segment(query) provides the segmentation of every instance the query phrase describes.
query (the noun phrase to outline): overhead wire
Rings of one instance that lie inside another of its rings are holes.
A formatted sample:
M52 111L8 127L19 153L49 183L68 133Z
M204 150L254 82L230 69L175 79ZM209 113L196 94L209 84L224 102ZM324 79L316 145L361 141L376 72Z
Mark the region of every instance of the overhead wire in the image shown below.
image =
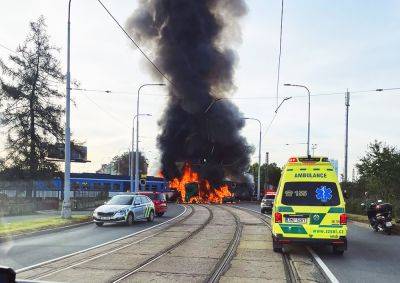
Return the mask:
M101 89L97 89L75 88L71 88L71 90L86 92L94 92L112 94L136 94L136 92L128 91L116 91L108 89L105 90ZM371 93L387 91L400 90L400 88L379 88L377 89L349 91L353 94ZM243 97L237 96L239 97L232 97L227 99L232 100L255 100L274 99L277 97L273 96L265 96L247 97ZM311 94L311 97L326 96L344 95L345 91L341 92L325 92L321 93ZM293 96L292 99L301 98L307 98L309 95L301 95L297 96ZM162 94L148 94L154 96L167 96ZM284 98L283 96L278 98Z
M128 33L122 26L118 21L111 13L107 7L103 4L101 0L97 0L104 9L112 19L136 47L139 51L146 59L157 71L162 77L164 77L173 87L173 83L170 80L161 70L149 57L143 50L139 45Z
M9 51L10 52L15 53L17 52L8 47L0 43L0 47L1 47Z
M112 113L109 111L108 111L105 109L92 99L85 93L84 92L85 97L93 104L99 109L103 112L107 114L109 116L115 121L117 122L125 128L130 126L128 125L117 117Z
M280 28L279 49L278 62L277 78L276 91L276 103L277 103L276 107L278 107L279 101L279 94L280 76L281 62L282 46L282 42L283 24L283 20L284 4L284 0L282 0L281 3L281 9Z

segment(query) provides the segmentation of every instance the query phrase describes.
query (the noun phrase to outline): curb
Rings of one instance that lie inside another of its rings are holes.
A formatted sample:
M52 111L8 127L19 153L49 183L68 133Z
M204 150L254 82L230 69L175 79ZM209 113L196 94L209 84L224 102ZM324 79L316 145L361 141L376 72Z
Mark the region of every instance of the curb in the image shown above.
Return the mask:
M93 221L85 221L87 222L78 223L70 225L53 228L46 229L32 232L24 233L13 235L1 236L0 239L0 243L3 243L19 239L35 236L51 233L53 233L61 231L75 228L79 227L93 223Z

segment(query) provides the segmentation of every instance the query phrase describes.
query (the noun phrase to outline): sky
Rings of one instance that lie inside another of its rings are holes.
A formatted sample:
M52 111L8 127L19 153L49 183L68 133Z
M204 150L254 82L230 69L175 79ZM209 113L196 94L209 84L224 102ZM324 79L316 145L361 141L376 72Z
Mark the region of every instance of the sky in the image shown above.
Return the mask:
M304 89L282 86L286 83L307 85L311 92L311 143L316 145L315 154L339 160L339 172L343 172L344 153L345 115L344 94L347 88L351 94L349 122L349 177L354 166L365 153L370 142L378 140L397 147L400 143L400 129L397 125L400 120L400 90L380 92L361 92L381 88L400 88L398 79L400 70L399 50L400 44L400 2L364 0L340 1L317 0L285 1L284 10L282 52L279 95L281 99L288 96L293 98L284 103L272 123L276 106L276 90L279 43L281 0L247 0L248 13L240 22L242 33L241 41L232 45L239 59L235 73L236 91L231 98L245 116L260 119L263 127L262 154L263 162L266 151L270 153L270 161L282 166L290 156L305 155L307 136L307 94ZM71 127L74 138L85 143L88 148L88 159L92 162L84 164L73 164L72 172L93 172L130 147L132 122L135 111L137 89L143 83L159 83L148 73L148 67L140 54L111 20L96 0L73 1L71 13L71 78L78 80L81 88L96 90L111 90L113 93L72 91L73 104L71 115ZM6 48L15 49L24 39L29 30L29 22L37 19L41 14L45 17L52 43L61 48L59 56L64 70L66 65L67 13L68 0L2 0L0 7L0 58L5 59L11 54ZM156 146L156 137L160 130L157 123L160 118L166 103L166 89L162 87L146 87L141 94L140 113L147 113L153 116L140 118L140 149L144 151L150 163L150 174L157 172L159 153ZM137 6L138 1L116 0L102 1L123 25ZM242 133L256 149L251 159L255 162L258 157L258 124L253 121L248 121ZM0 129L0 152L4 155L4 129ZM144 48L147 54L152 55L152 50Z

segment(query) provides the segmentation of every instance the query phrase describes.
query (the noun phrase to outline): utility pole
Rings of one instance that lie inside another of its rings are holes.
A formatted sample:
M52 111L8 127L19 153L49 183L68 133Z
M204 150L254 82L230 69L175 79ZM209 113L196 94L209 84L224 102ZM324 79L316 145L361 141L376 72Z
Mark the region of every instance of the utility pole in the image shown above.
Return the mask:
M65 111L66 115L65 130L65 161L64 184L64 195L61 213L61 218L71 218L70 188L70 180L71 162L70 158L71 156L70 149L71 151L70 135L71 137L70 128L70 77L71 79L70 70L70 47L71 43L70 36L70 18L71 4L71 0L69 0L68 11L68 17L67 40L67 62L66 85L66 106Z
M265 183L264 188L267 189L268 189L268 185L269 179L268 174L269 158L269 152L266 152L266 162L265 160L266 164L265 177Z
M345 119L345 151L344 178L344 182L347 182L348 180L348 123L349 115L350 97L350 93L347 89L345 96L345 104L346 108Z

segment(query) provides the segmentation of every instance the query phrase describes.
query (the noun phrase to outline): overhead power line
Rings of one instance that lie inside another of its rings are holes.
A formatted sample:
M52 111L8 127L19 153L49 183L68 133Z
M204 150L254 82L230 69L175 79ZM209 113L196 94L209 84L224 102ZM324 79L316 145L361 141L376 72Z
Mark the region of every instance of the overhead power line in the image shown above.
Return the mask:
M282 0L281 3L281 9L280 28L279 49L278 62L277 78L276 91L276 107L278 107L279 101L279 94L280 76L281 60L282 46L282 42L283 24L283 20L284 4L284 0Z
M106 89L96 89L76 88L71 88L71 90L86 92L93 92L111 94L134 94L135 96L136 92L128 91L117 91ZM382 88L366 90L350 91L353 94L359 95L364 94L372 94L378 92L389 91L400 90L400 87L396 88ZM244 97L239 96L237 97L232 97L228 99L233 100L255 100L274 99L277 97L273 96L264 96ZM341 92L326 92L311 94L312 97L325 96L329 96L344 95L345 91ZM300 98L304 98L309 96L307 95L300 95L298 96L293 96L292 99ZM149 96L167 96L160 94L149 94ZM284 98L283 96L278 98Z
M10 52L15 53L17 52L8 47L0 43L0 47L2 47L4 49L8 50Z
M108 111L105 109L92 99L86 94L84 94L89 101L93 104L100 110L105 113L115 121L117 122L125 128L129 126L117 117L112 113Z
M149 57L138 44L128 33L122 26L118 21L105 6L100 0L97 0L100 4L105 10L108 14L123 32L130 40L136 47L140 52L146 59L157 71L162 76L172 85L174 84L169 80L169 79L161 70Z

